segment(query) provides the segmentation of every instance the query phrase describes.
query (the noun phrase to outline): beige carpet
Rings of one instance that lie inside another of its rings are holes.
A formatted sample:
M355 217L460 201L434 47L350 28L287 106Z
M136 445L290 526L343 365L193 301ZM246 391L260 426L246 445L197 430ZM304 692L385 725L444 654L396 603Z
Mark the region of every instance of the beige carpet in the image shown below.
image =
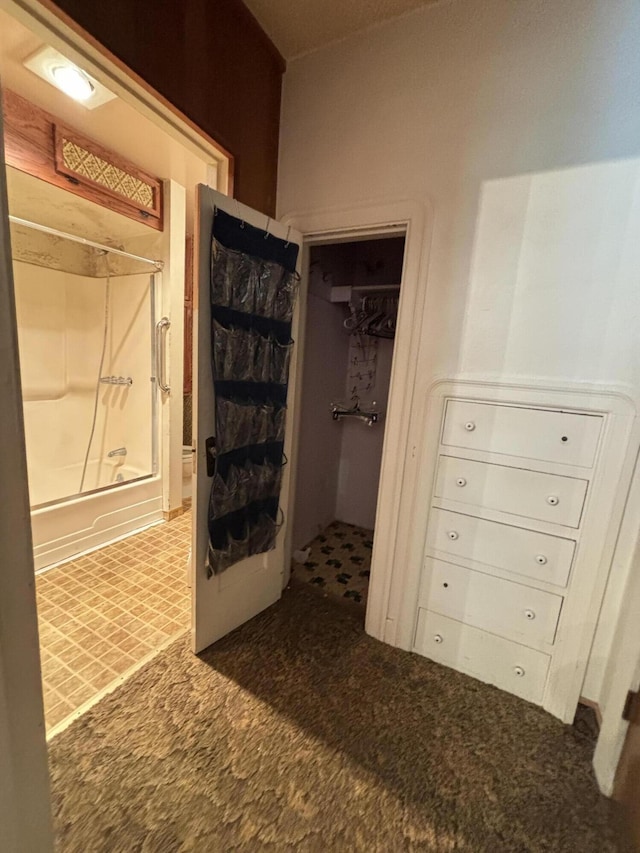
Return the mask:
M355 615L300 586L285 594L284 600L197 658L189 653L185 639L177 642L53 741L50 753L57 848L68 853L203 851L360 851L388 853L403 851L556 851L601 853L617 850L610 803L598 794L590 767L591 739L533 706L424 659L381 644L364 634Z

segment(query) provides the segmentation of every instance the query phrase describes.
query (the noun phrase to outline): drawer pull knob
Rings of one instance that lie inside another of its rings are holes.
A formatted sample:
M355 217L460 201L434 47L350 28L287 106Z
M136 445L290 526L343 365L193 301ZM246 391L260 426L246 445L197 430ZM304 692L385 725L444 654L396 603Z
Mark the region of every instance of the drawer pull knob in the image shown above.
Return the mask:
M460 477L456 479L456 484L458 487L462 487L466 486L467 482L466 478Z
M555 506L559 504L559 500L558 496L554 495L549 495L547 498L547 503L553 506Z
M475 430L476 426L474 422L468 421L470 422L465 423L465 430L471 432Z
M525 669L521 666L515 666L514 668L514 672L517 677L523 677L525 674Z
M450 530L447 535L450 540L456 540L460 537L459 536L458 532L454 530Z
M568 440L568 436L562 436L561 439L562 442L567 442Z
M438 634L435 634L433 638L433 639L436 644L440 644L443 642L443 638L442 635Z
M538 564L543 565L547 564L548 560L546 556L542 554L538 554L535 559Z
M528 609L524 611L524 614L527 619L531 621L535 619L536 615L534 611L529 609Z

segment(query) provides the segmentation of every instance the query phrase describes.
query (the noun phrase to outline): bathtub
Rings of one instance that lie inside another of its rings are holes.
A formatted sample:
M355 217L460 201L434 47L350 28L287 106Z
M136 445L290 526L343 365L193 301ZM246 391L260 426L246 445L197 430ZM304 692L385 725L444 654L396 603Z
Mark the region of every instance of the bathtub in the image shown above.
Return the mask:
M159 476L152 476L127 465L113 465L99 472L91 466L99 464L90 462L85 479L85 489L92 489L89 493L62 499L53 496L78 489L82 475L82 465L67 466L63 469L50 469L30 484L32 508L31 516L35 569L41 570L102 546L137 530L163 520L162 505L162 484Z

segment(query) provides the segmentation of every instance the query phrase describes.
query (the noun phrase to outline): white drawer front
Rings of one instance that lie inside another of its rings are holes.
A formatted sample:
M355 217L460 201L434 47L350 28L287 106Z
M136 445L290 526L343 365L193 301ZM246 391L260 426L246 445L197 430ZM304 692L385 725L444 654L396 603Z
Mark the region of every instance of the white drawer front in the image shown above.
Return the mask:
M588 415L476 402L449 400L446 409L442 444L590 468L594 463L603 417L596 415Z
M459 513L433 508L430 515L427 545L428 550L435 550L535 579L563 586L567 585L575 547L574 541Z
M429 610L521 643L538 645L542 643L553 644L563 600L561 596L442 561L427 558L425 568L432 578L430 584L421 597L420 604Z
M433 660L475 677L537 704L541 704L550 660L549 656L543 653L512 642L481 630L420 608L414 650Z
M588 483L584 480L441 455L439 462L435 496L473 506L491 509L578 528Z

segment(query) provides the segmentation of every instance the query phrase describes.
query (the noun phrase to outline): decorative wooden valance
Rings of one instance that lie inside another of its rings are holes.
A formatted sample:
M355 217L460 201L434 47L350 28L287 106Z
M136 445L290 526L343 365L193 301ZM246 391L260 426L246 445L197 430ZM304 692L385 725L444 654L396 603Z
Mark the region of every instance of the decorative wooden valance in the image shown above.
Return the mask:
M5 159L8 165L138 221L143 221L155 230L163 230L162 184L159 179L149 175L125 159L75 130L57 121L55 117L13 92L4 89L3 96Z

